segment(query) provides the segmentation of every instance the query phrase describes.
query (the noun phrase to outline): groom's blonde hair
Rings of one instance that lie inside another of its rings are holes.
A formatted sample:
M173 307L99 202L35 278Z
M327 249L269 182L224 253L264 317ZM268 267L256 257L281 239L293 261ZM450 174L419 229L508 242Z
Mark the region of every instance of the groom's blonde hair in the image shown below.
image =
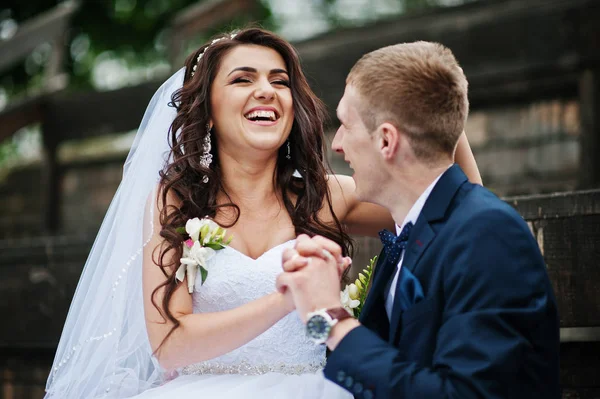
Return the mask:
M467 95L468 85L466 78L452 52L442 44L421 41L388 46L366 54L358 61L349 73L346 83L356 89L361 97L359 113L366 127L372 132L385 121L391 123L408 136L412 148L417 158L427 162L434 161L441 153L452 155L467 118L469 106Z

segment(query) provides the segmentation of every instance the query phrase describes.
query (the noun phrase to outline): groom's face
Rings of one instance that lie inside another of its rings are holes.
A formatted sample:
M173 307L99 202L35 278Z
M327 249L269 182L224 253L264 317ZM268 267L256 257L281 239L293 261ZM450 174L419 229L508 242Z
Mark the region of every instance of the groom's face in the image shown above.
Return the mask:
M359 200L364 201L368 201L376 195L378 183L377 174L372 172L378 168L375 164L378 155L375 144L370 131L365 125L359 113L361 97L351 85L348 85L340 102L337 109L337 114L340 124L332 143L332 149L338 153L343 155L345 160L354 172L352 176L356 185L356 193Z

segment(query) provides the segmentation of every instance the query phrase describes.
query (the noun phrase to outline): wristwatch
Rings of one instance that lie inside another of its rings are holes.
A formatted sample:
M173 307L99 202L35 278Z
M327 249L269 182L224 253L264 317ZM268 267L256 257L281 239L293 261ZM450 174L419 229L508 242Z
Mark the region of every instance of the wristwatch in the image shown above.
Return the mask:
M353 316L343 307L337 307L328 309L324 308L311 312L307 315L306 332L307 337L316 344L323 344L328 339L332 328L340 321Z

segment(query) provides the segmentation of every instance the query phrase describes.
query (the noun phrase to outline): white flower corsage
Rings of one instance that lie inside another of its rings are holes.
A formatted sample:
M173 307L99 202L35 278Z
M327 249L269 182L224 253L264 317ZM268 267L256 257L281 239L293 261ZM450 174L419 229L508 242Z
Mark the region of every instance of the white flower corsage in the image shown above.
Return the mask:
M186 276L189 294L193 292L197 274L200 273L202 285L205 281L208 274L207 264L209 258L213 256L217 250L222 249L231 242L232 237L225 241L226 230L222 228L212 220L208 218L194 218L187 221L185 228L180 228L176 230L183 234L187 233L190 238L184 241L183 250L183 256L180 260L181 264L176 273L176 280L183 282Z

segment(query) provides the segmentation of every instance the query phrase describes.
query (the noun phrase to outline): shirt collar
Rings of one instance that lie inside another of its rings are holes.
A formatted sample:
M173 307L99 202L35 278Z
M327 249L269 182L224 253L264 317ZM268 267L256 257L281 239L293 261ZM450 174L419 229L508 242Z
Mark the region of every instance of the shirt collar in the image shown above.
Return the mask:
M404 227L409 221L415 224L424 206L426 201L431 193L436 184L447 169L439 175L437 177L424 191L413 205L406 216L401 226L396 225L396 234L399 235ZM449 168L453 165L449 165L448 169Z

